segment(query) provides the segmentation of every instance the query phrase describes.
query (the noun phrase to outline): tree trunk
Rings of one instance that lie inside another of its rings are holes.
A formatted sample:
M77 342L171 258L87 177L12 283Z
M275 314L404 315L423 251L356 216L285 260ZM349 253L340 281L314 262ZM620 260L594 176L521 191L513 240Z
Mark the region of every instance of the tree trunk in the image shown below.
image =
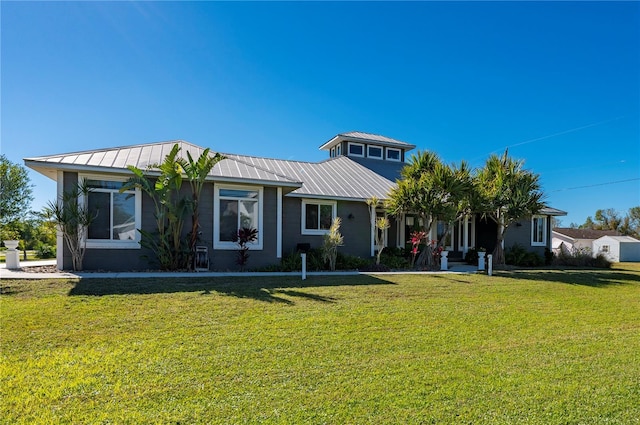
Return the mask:
M505 233L506 228L503 223L498 223L496 245L492 254L493 256L493 263L497 265L505 265L505 259L503 247L504 231Z

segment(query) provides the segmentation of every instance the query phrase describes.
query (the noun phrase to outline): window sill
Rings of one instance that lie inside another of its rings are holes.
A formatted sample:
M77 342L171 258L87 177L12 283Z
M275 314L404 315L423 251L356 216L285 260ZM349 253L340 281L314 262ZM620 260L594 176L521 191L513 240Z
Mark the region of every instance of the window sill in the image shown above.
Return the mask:
M96 240L92 241L86 241L86 249L140 249L141 247L139 241L99 241Z

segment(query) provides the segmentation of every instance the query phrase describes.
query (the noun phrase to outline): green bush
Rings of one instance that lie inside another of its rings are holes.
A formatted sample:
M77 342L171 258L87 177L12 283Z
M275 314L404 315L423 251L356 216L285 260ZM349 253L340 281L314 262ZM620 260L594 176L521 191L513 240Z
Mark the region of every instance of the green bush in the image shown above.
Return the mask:
M478 260L479 256L478 255L478 251L474 248L470 248L465 255L464 259L467 264L476 265L478 264Z
M381 256L381 265L385 266L389 269L408 269L410 266L410 261L404 249L398 248L385 248Z
M56 250L55 246L50 245L41 243L42 244L39 244L36 250L36 257L40 259L46 259L55 258L56 256Z
M612 263L602 254L598 254L595 258L592 254L591 249L587 248L574 248L570 251L564 250L560 250L558 254L555 256L554 263L556 265L562 266L583 267L610 268Z
M522 246L518 244L514 244L513 246L505 250L505 260L506 264L512 265L520 267L538 267L544 265L544 259L539 255L533 252L528 251Z

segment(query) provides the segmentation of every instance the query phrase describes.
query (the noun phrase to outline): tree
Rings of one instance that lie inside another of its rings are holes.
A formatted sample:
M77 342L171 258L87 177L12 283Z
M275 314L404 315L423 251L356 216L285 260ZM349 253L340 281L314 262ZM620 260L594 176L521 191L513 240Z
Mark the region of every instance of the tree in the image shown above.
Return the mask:
M523 168L524 162L520 160L516 160L508 156L507 149L502 156L492 155L488 158L483 168L479 170L474 179L477 197L476 208L482 215L494 221L497 225L496 244L493 254L494 264L505 265L504 251L502 246L505 232L511 224L524 217L537 214L544 206L542 193L539 182L539 176Z
M32 187L27 171L25 168L8 160L5 155L0 155L0 226L4 227L9 224L19 220L30 211L30 205L33 200Z
M623 219L620 230L623 234L631 236L636 238L640 238L640 206L636 206L629 209L628 213Z
M191 191L191 199L189 205L192 215L192 227L189 240L189 252L194 255L200 231L199 214L199 201L203 186L206 179L210 172L217 163L225 158L217 152L214 156L210 156L210 149L206 148L196 161L187 150L187 160L181 160L181 165L186 175L190 185ZM188 263L192 266L192 260Z
M139 229L142 237L141 244L154 252L162 270L175 270L186 267L186 258L184 245L181 238L184 225L184 217L187 206L185 199L179 196L182 181L183 167L178 159L179 145L175 144L172 149L166 156L161 164L151 165L150 170L159 171L160 175L155 179L148 178L142 170L134 166L127 167L134 175L127 180L121 189L121 192L137 188L147 193L154 203L154 213L157 229L157 234L152 233Z
M401 170L401 177L396 186L389 194L388 207L389 213L396 216L409 213L418 215L423 224L423 230L426 235L434 234L438 221L449 223L469 213L472 202L472 184L469 167L463 162L458 166L444 164L435 153L427 151L420 151L411 157L409 163ZM427 243L425 248L420 254L415 265L434 267L433 249L441 245L450 230L449 228L435 244Z
M580 225L579 228L597 230L613 230L625 235L636 237L640 237L640 205L629 209L625 216L621 216L619 212L612 208L596 210L594 217L588 216L583 224Z
M339 231L341 223L341 218L336 216L331 225L328 233L323 236L322 256L324 261L328 261L329 265L331 271L335 271L336 266L337 252L338 247L343 245L344 241L344 238Z
M77 187L69 191L65 191L58 200L49 202L45 209L46 213L57 225L72 256L72 266L74 271L79 271L83 270L83 261L86 250L86 244L88 228L96 216L90 212L86 205L79 202L80 196L86 197L90 190L84 183L80 183Z

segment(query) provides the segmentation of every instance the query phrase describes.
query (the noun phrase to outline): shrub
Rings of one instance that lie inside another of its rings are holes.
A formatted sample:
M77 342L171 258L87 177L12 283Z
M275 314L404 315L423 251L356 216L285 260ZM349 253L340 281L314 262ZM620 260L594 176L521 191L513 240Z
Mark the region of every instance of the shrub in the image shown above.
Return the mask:
M545 247L544 257L544 261L545 265L549 265L553 264L554 258L555 258L555 254L547 247Z
M39 244L36 250L36 257L40 259L44 259L55 258L56 254L56 249L54 246L42 243L40 244Z
M479 256L478 255L478 251L474 248L470 248L465 255L464 259L467 264L476 265L478 264L478 260Z
M398 248L386 248L381 257L380 263L390 269L406 269L410 267L410 260L408 259L404 249Z
M527 250L519 244L515 244L511 247L505 251L505 263L511 265L522 267L538 267L544 265L544 259L539 255L533 252Z
M367 259L364 259L360 257L348 255L338 252L336 260L336 269L341 270L359 270L368 266L371 262Z
M564 250L560 250L558 254L555 256L554 263L556 265L564 266L583 267L610 268L612 263L602 254L599 254L594 258L590 248L574 248L570 251Z

